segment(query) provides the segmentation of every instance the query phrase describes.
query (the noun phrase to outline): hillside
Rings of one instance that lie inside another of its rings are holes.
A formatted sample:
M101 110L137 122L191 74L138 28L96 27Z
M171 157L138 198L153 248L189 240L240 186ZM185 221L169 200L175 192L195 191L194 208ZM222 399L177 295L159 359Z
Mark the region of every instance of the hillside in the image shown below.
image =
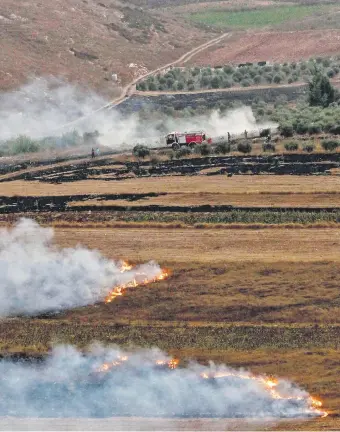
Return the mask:
M182 24L180 19L173 20L162 13L135 7L129 2L117 2L113 0L103 0L99 2L91 0L55 0L52 7L40 2L32 0L18 2L13 0L2 0L0 4L0 48L2 54L0 60L0 91L15 88L26 82L29 77L50 75L62 77L66 80L87 85L104 94L112 96L117 94L117 87L127 82L144 71L153 69L176 59L192 48L212 38L215 34L200 30L193 26L189 27ZM118 74L118 83L112 78L112 74Z

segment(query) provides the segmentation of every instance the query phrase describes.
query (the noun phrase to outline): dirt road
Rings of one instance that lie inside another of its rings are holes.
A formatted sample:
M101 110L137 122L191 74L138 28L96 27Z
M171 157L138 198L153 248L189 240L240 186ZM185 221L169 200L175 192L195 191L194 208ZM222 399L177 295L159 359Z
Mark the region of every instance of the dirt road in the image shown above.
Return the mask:
M112 109L120 104L134 93L135 87L138 82L144 79L153 74L158 73L172 66L185 63L189 61L193 57L199 53L217 44L223 40L227 36L231 37L232 33L224 33L218 37L211 40L191 50L183 55L177 60L162 66L156 69L138 77L131 82L123 88L121 95L107 104L88 114L75 120L63 125L53 132L61 130L73 125L77 124L79 122L91 117L97 113L107 109Z

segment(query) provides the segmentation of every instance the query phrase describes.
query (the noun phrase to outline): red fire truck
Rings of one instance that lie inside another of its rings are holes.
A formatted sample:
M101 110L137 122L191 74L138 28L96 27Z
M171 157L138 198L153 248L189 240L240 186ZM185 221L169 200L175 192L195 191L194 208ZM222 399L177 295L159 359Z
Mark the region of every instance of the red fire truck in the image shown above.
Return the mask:
M202 131L194 131L190 132L183 132L185 133L177 132L173 132L169 133L166 137L166 142L167 146L171 146L175 150L179 149L182 146L189 146L192 148L198 144L202 144L204 141L211 145L212 141L211 138L207 138L206 133Z

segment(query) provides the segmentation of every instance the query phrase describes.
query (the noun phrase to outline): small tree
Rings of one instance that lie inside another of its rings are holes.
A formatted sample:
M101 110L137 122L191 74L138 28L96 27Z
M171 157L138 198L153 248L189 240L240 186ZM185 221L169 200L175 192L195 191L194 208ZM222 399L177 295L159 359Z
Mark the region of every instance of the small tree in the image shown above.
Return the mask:
M192 153L190 147L184 146L182 147L176 151L176 158L180 158L188 156Z
M281 75L277 74L273 77L273 81L276 85L277 84L281 83L282 79Z
M196 146L194 150L195 152L195 153L199 154L203 156L208 156L211 152L211 147L210 145L206 143L202 143L202 144Z
M312 79L309 83L309 93L308 97L310 106L317 106L328 107L335 99L335 89L331 84L329 78L321 73L316 67L313 73Z
M294 130L292 125L290 124L284 124L280 126L280 131L282 136L287 137L292 137L294 133Z
M335 140L323 140L321 143L322 146L325 151L335 151L339 146L339 141Z
M290 141L292 142L288 142L284 144L284 146L287 152L288 151L297 151L299 147L298 143L294 141Z
M303 150L306 152L310 153L313 152L315 147L313 143L309 142L310 143L306 143L303 147Z
M216 89L220 87L220 82L217 76L214 76L211 81L211 85L213 89Z
M218 143L215 149L215 152L218 154L226 154L230 152L230 144L227 142L225 141Z
M146 146L142 145L136 145L133 149L133 155L138 158L140 159L144 159L145 157L150 155L150 151Z
M247 154L251 152L252 150L252 145L248 142L242 142L237 145L237 150L242 153Z
M262 147L264 152L275 152L275 145L271 143L264 143Z
M271 135L271 129L269 128L265 128L261 130L259 135L261 136L259 137L269 137L267 136Z

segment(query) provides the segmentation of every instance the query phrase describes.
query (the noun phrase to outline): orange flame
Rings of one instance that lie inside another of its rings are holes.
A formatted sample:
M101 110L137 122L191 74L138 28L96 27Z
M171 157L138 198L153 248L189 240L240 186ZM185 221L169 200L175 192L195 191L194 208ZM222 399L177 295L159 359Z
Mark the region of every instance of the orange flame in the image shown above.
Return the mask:
M127 283L116 286L112 290L105 299L105 303L110 303L114 300L119 296L123 296L127 288L133 288L139 286L143 286L159 281L165 280L169 276L169 272L165 270L161 269L159 274L154 277L149 279L146 275L140 273L136 273L136 277L131 281ZM123 261L120 269L121 273L129 271L133 269L133 266Z
M297 400L296 401L304 399L303 397L299 396L285 396L279 393L279 391L275 388L278 384L277 380L273 379L274 378L258 377L253 375L249 375L241 373L224 372L211 373L213 374L202 373L201 377L205 379L214 378L220 378L229 376L233 376L244 379L249 379L258 381L262 383L270 394L273 399ZM328 412L321 409L322 405L322 401L310 396L307 398L307 402L311 409L318 415L322 417L328 417Z
M322 402L314 397L308 396L307 398L300 396L286 396L281 394L276 388L279 383L275 378L269 378L240 372L226 371L222 372L208 373L204 372L200 374L201 378L206 379L215 379L233 376L239 378L249 380L254 380L261 383L269 393L273 399L279 399L299 401L305 399L310 408L314 413L323 418L328 416L328 412L322 409ZM95 372L107 372L114 367L120 366L124 362L128 361L128 356L120 356L115 360L101 365ZM167 367L168 369L173 370L177 368L180 360L173 358L169 360L156 360L154 365Z

